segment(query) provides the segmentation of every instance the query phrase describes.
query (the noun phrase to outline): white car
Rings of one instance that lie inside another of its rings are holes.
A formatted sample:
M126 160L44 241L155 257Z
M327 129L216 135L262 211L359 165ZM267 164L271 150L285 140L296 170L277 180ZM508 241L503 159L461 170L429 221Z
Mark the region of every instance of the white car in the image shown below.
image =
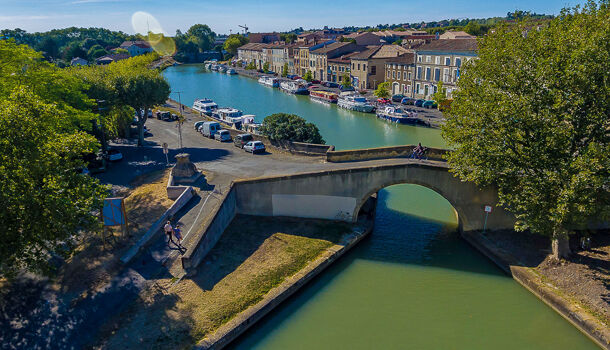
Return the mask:
M264 152L265 150L265 145L260 141L250 141L242 148L247 152L255 153L260 152Z
M116 149L109 149L107 152L107 158L108 160L113 162L115 161L119 161L123 159L123 156L121 152Z
M231 135L229 131L225 129L221 129L215 134L214 135L214 139L221 142L230 141L231 141Z

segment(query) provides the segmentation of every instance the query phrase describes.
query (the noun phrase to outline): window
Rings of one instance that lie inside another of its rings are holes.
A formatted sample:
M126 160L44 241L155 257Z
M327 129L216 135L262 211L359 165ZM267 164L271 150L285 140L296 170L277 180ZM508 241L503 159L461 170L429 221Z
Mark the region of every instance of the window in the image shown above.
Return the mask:
M415 92L417 93L421 93L420 90L420 85L421 84L417 83L415 88Z
M434 79L435 81L439 81L440 79L440 68L435 68L434 75Z
M392 78L395 79L396 79L396 71L392 71Z
M360 63L358 63L358 68L356 69L360 70Z
M412 80L412 73L410 72L408 72L408 79L409 81Z
M389 80L390 76L390 72L388 69L387 73L387 77Z
M410 94L410 87L412 86L408 85L406 87L406 93L409 94Z
M450 57L445 57L445 64L446 66L450 66L452 64L450 63L451 61Z
M421 79L422 72L422 68L423 67L419 66L417 68L417 73L416 75L417 79Z
M366 71L366 64L363 64L363 71ZM374 65L373 67L375 67Z
M406 93L406 89L405 84L402 84L402 90L400 90L404 93Z
M450 77L449 68L444 68L443 71L443 82L448 82L450 81Z
M429 63L431 62L431 56L426 56L426 62Z
M453 82L457 81L457 69L454 69L453 72L452 76L452 80Z
M418 62L422 62L422 56L420 55L418 55L417 60Z
M430 67L426 67L426 71L425 80L430 80L431 78L431 69Z
M457 57L455 59L455 64L457 67L461 67L461 58Z
M405 70L403 73L403 80L407 80L407 73Z
M440 63L440 56L435 56L435 64L439 65Z

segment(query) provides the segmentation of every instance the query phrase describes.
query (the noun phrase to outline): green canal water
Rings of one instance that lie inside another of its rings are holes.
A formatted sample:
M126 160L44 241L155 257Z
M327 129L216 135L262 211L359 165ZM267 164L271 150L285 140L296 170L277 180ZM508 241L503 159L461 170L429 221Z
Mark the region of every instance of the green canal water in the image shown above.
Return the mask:
M231 345L232 349L549 349L597 349L596 345L565 320L502 272L488 260L456 235L457 217L449 202L433 191L416 185L395 185L380 191L375 230L369 237L293 297L283 304ZM269 114L280 112L295 113L316 124L327 142L341 149L346 149L418 143L433 147L445 147L439 130L390 124L376 119L374 115L352 112L313 102L307 96L294 96L260 85L253 79L204 71L199 64L168 68L164 73L174 91L181 91L182 102L190 106L195 98L210 97L221 106L231 106L256 115L259 122Z

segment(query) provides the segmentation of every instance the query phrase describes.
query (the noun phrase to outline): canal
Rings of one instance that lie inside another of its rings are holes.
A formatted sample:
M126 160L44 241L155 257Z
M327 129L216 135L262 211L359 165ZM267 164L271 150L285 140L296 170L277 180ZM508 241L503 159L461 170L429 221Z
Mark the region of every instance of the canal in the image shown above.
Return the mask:
M416 185L395 185L380 191L375 231L369 237L305 288L279 307L229 347L233 349L410 349L597 349L596 345L546 305L503 273L492 263L462 240L456 232L457 218L449 202L433 191ZM253 79L205 71L201 65L184 65L168 68L164 73L173 91L180 91L182 102L190 106L195 98L209 97L220 105L238 108L248 114L255 114L259 122L267 115L278 112L295 113L316 124L327 142L343 149L422 143L431 147L446 147L439 130L392 124L377 119L374 115L348 111L311 101L307 96L294 96L260 85Z

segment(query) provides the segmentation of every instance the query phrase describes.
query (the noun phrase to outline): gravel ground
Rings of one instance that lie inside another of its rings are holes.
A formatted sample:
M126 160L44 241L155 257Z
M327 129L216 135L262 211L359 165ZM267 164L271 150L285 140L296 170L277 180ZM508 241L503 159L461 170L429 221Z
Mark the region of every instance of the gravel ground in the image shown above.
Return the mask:
M499 232L487 233L487 236L499 246L511 254L525 266L534 268L550 282L560 289L567 296L573 300L578 302L586 308L605 324L610 326L610 232L604 231L591 236L591 249L584 251L579 249L578 244L579 238L575 236L571 238L571 247L574 254L568 259L556 262L549 258L551 244L548 238L527 233L505 232Z

